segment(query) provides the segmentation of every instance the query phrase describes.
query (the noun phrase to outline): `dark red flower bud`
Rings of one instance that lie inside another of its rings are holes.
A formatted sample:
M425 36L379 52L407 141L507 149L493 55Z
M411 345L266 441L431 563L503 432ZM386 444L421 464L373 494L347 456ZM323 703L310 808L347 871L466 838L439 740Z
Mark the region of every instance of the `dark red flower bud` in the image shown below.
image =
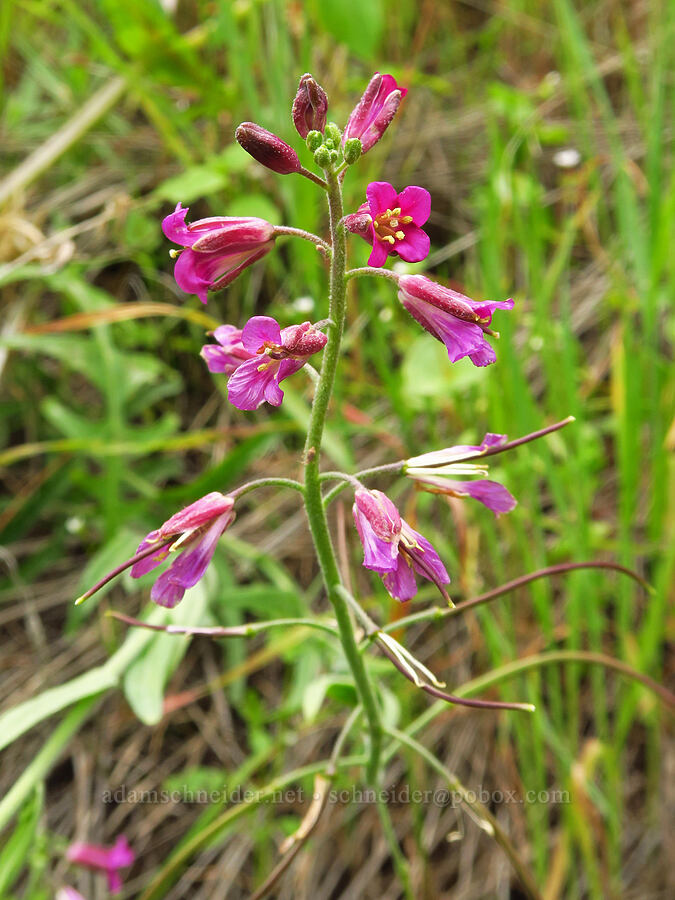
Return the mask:
M301 164L296 152L287 144L276 135L254 123L246 122L238 126L234 136L243 149L259 162L279 174L288 174L300 172Z
M314 130L323 133L326 125L328 102L326 93L323 89L314 79L311 74L305 73L300 80L297 93L292 106L292 116L296 129L304 140L310 132Z

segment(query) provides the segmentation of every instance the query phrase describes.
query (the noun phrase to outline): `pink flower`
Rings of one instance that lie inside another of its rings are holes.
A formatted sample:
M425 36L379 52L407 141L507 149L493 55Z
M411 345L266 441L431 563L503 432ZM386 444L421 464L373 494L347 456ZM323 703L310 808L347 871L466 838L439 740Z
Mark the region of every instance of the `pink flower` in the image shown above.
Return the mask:
M493 453L497 452L507 440L507 435L487 433L479 446L460 445L424 454L406 461L404 471L421 489L434 493L457 497L471 497L482 503L498 516L514 509L517 502L507 489L499 483L488 479L488 465L474 462L481 457L489 450ZM470 480L460 478L466 475L474 477Z
M76 890L70 886L65 886L57 892L55 900L85 900L85 898Z
M362 144L362 154L366 153L380 139L395 115L403 98L407 93L407 89L398 87L392 75L375 73L356 107L352 111L343 135L342 143L351 138L359 138Z
M218 327L212 333L219 345L209 344L202 347L200 354L206 362L210 372L230 375L244 362L252 358L255 354L246 349L242 342L242 330L232 325L227 324Z
M242 148L261 164L280 174L290 174L299 172L302 167L298 156L293 148L273 133L254 123L246 122L239 125L234 136Z
M264 402L278 407L283 399L283 392L279 386L280 382L302 368L310 356L323 348L327 341L327 336L318 330L316 325L307 322L282 329L273 317L259 316L249 320L242 332L242 345L252 356L239 366L228 381L228 397L231 403L241 410L255 410Z
M368 261L372 267L382 267L389 254L396 254L408 262L419 262L428 256L430 245L429 236L419 227L426 223L430 215L431 201L429 192L419 186L407 186L399 195L388 182L373 182L368 185L366 192L368 201L360 206L357 213L345 217L345 225L347 229L359 235L374 246Z
M431 543L407 524L401 517L395 505L381 492L376 490L356 489L353 513L358 533L364 549L364 566L380 575L387 590L393 598L402 601L410 600L417 592L415 572L436 585L448 603L449 597L444 586L450 582L447 572Z
M310 131L315 130L323 133L326 125L328 102L326 94L322 87L317 83L311 74L305 73L300 80L297 93L292 106L292 117L296 128L301 137L305 139Z
M119 869L132 865L135 859L135 855L124 836L119 836L112 848L106 848L99 845L76 842L69 847L66 856L69 861L95 871L105 872L108 882L108 887L111 893L118 893L122 886L122 880L119 874Z
M194 586L203 576L213 556L218 540L234 520L234 498L213 491L175 514L158 529L147 534L137 549L137 557L157 544L157 552L143 557L134 563L131 569L131 577L138 578L159 566L173 551L180 550L180 554L156 581L151 590L151 599L161 606L173 608L181 601L186 590Z
M466 356L477 366L485 366L497 361L494 350L485 338L485 334L499 337L490 327L494 309L513 309L514 300L477 302L449 288L444 287L422 275L405 275L398 278L399 299L410 314L428 331L446 346L450 361L455 362Z
M238 218L228 217L214 217L198 220L188 225L184 222L189 209L178 203L175 212L163 219L162 228L166 237L185 248L171 253L179 256L173 273L177 283L184 292L197 294L202 302L207 303L207 290L218 290L230 284L243 270L268 253L274 245L274 226L262 219L251 217Z

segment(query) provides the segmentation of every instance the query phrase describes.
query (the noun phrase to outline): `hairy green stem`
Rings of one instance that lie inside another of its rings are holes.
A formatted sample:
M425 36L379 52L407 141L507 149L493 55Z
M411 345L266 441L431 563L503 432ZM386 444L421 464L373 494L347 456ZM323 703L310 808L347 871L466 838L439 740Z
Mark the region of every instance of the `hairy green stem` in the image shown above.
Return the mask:
M367 780L374 785L377 781L382 740L382 731L376 699L366 671L363 658L359 652L348 607L338 588L341 582L338 566L328 527L321 491L319 464L322 436L338 363L346 310L346 280L345 276L346 248L341 191L336 175L328 171L327 175L332 251L330 277L328 341L324 350L319 382L316 388L304 451L305 473L305 505L310 529L328 597L335 612L342 645L354 678L368 724L370 736L370 756L367 768Z

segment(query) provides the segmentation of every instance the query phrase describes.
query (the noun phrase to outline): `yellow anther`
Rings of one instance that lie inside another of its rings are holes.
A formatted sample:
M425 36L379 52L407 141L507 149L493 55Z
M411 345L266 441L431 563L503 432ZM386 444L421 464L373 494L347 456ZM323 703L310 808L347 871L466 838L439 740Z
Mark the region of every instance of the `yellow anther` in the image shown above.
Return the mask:
M394 229L398 227L399 223L399 222L398 218L392 217L389 221L389 226Z
M373 227L377 230L379 229L380 225L380 224L377 220L373 220Z
M398 240L402 240L406 237L404 232L399 230L395 234L396 239Z
M400 218L401 225L402 224L409 224L413 221L413 217L408 215Z
M392 235L387 235L382 238L382 239L393 245L395 243L395 239Z
M170 249L169 252L169 256L173 259L177 258L179 255L181 251L177 249Z
M399 206L391 211L393 216L399 216L401 213L401 209Z

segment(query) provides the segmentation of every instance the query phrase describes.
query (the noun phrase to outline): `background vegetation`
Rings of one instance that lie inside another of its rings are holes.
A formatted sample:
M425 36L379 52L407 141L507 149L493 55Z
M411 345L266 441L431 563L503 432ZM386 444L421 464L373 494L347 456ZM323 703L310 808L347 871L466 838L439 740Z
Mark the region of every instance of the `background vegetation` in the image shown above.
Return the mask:
M391 71L410 90L394 128L346 179L347 204L356 208L370 179L422 185L432 192L432 254L423 268L474 297L516 297L515 311L499 316L498 364L487 370L448 364L444 349L407 317L387 283L352 285L349 333L327 443L328 456L344 467L372 465L498 431L516 437L572 413L576 425L507 456L492 470L520 500L517 510L497 521L478 504L449 504L382 483L439 548L452 574L455 600L556 561L608 558L639 570L655 589L648 595L617 575L584 572L530 586L471 615L406 631L406 644L453 686L541 650L586 648L614 655L660 681L669 680L666 616L674 571L672 302L674 293L675 183L672 169L674 5L666 1L397 2L344 0L202 2L11 0L0 5L0 272L1 300L0 531L1 717L0 897L47 898L65 881L96 898L102 884L65 866L62 851L74 837L109 842L123 830L139 854L123 897L247 897L274 867L280 842L302 820L313 780L299 779L306 799L261 805L242 819L217 827L226 804L103 802L104 790L249 789L325 756L353 700L342 657L330 641L298 627L245 641L187 641L127 630L104 615L110 607L135 614L147 603L147 585L124 580L75 611L70 602L176 509L210 490L228 490L247 474L294 474L310 396L299 377L279 411L239 414L197 355L208 327L262 313L301 322L324 302L325 273L314 249L287 242L206 306L178 292L159 223L180 199L196 216L249 214L326 233L322 199L311 183L263 170L232 142L237 123L252 119L298 145L288 113L299 75L310 70L327 89L333 119L342 125L373 70ZM536 715L437 708L373 655L391 721L415 734L473 789L569 792L569 802L493 804L493 811L530 864L546 897L671 897L673 730L654 696L602 668L552 665L498 683L494 696L536 702ZM325 609L305 525L296 498L256 493L222 542L213 571L176 612L179 621L229 624ZM520 896L501 849L456 808L393 802L392 815L418 898ZM335 805L277 889L279 898L394 898L401 895L373 805ZM367 608L383 622L403 613L362 569L346 499L332 517L344 567ZM418 759L399 750L388 764L387 784L432 790L443 782ZM422 590L411 609L436 601L431 590ZM354 238L353 259L365 260L367 247Z

